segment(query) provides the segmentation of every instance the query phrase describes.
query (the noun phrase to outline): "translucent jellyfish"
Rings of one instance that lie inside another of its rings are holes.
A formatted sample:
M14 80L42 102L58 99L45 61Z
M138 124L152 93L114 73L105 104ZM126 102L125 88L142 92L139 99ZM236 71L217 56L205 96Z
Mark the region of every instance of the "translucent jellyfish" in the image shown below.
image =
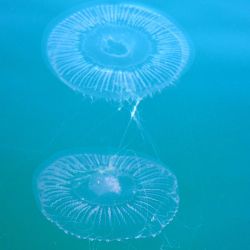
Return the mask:
M48 162L39 169L34 179L35 194L40 208L42 212L47 219L55 224L66 233L84 239L103 241L109 241L142 238L158 235L173 219L178 209L179 199L177 188L177 182L176 178L169 169L158 163L147 159L132 155L76 153L62 156Z
M138 5L130 4L102 4L98 5L91 5L83 7L63 17L56 23L48 34L47 43L47 56L52 69L61 80L72 89L92 98L102 98L122 103L125 102L135 102L162 90L173 83L178 79L186 64L189 57L189 47L186 38L178 27L166 17L149 8Z

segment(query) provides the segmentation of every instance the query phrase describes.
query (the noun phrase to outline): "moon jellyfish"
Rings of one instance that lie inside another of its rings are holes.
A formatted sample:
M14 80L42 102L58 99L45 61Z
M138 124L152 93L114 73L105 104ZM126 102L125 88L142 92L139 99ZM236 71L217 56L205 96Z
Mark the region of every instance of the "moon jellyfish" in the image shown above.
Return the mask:
M158 163L147 159L132 155L108 154L101 154L75 153L61 156L50 161L41 167L34 178L35 194L40 208L45 217L66 233L84 239L103 241L109 241L142 238L158 235L173 219L178 209L179 199L177 188L177 181L175 176L169 169Z
M72 89L92 98L103 98L107 100L112 100L120 103L125 102L135 102L162 90L173 83L178 79L186 64L189 57L189 47L186 38L178 27L165 16L151 9L139 5L129 4L100 4L98 5L88 5L68 14L59 20L49 33L47 39L47 56L53 70L60 79Z

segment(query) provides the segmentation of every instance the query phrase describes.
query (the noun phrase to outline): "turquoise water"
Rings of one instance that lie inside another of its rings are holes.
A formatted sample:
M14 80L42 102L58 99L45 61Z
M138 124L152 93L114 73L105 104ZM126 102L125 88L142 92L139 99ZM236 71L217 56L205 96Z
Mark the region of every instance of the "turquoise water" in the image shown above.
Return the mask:
M91 243L66 235L43 217L35 203L32 187L33 174L39 165L59 151L75 148L81 148L94 151L111 151L119 145L129 119L129 114L127 110L118 111L116 105L103 101L93 102L74 92L58 80L48 68L43 57L41 42L46 28L52 19L83 1L33 1L18 2L2 1L0 11L1 38L0 43L1 48L0 65L1 76L0 91L0 164L0 249L10 250L123 249L172 249L195 250L250 249L250 239L249 235L250 223L249 151L250 131L249 61L250 55L249 11L250 5L247 1L147 1L143 2L161 10L174 19L188 35L193 45L193 61L189 68L175 85L150 99L145 99L139 106L143 128L138 129L136 125L132 124L123 142L124 148L160 159L175 173L179 183L180 206L178 213L174 220L159 237L153 239L113 243ZM141 131L149 136L141 137Z

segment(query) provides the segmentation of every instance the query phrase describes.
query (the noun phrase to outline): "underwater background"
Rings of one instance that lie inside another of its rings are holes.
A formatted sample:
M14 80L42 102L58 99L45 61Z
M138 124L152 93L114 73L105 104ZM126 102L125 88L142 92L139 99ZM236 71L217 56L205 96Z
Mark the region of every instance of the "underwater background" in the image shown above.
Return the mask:
M250 249L250 128L250 17L249 13L250 5L249 1L217 1L213 0L195 1L129 1L158 9L175 21L190 38L191 44L192 61L185 72L175 85L152 97L143 100L139 107L143 129L132 123L124 140L124 150L130 150L159 159L174 172L178 180L180 201L179 211L171 224L156 239L134 240L115 243L96 243L77 239L64 233L43 217L36 204L32 186L33 175L38 166L56 153L74 148L81 148L91 151L112 152L119 145L130 117L129 110L124 109L118 111L118 105L101 100L93 102L70 89L53 74L46 63L42 43L44 33L50 22L64 12L85 2L73 0L40 1L42 0L13 1L1 0L0 5L1 48L0 63L0 249L7 250L126 249L141 249L145 250L164 249L205 250ZM142 131L148 135L141 137Z

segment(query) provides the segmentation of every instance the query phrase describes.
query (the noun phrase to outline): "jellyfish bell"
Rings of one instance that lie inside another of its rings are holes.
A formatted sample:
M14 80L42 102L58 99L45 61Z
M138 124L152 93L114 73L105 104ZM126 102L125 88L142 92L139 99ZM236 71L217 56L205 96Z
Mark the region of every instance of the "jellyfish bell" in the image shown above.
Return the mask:
M176 177L168 168L157 162L134 155L84 153L77 152L73 153L69 153L54 157L39 168L34 177L34 190L37 202L41 211L46 218L66 233L82 239L102 241L121 241L121 240L153 237L159 234L173 219L178 209L179 200Z
M72 89L92 98L101 98L121 103L125 102L134 103L148 96L152 96L157 92L159 92L176 81L187 64L189 57L189 45L186 38L178 27L164 15L150 8L130 3L120 4L115 3L105 4L89 4L79 8L59 18L47 34L46 43L46 47L47 57L52 69L61 80Z

